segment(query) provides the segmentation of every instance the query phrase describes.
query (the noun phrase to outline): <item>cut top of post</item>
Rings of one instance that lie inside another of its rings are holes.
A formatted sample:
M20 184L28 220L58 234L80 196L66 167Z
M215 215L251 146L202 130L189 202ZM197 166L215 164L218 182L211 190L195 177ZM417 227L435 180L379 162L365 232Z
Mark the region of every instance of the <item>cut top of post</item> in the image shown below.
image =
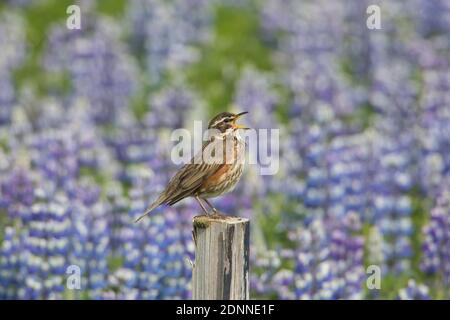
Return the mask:
M245 223L249 221L248 219L239 217L222 215L220 214L215 214L213 215L203 215L195 216L193 220L193 224L194 228L205 228L209 227L211 223L219 223L234 224Z

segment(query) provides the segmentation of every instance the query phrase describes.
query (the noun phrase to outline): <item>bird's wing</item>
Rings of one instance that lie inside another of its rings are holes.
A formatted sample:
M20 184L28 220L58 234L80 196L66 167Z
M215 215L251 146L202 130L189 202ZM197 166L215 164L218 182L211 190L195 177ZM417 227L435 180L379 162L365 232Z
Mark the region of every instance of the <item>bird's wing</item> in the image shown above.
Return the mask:
M217 139L213 139L204 143L200 152L199 152L192 158L190 163L183 166L169 182L166 188L152 204L147 209L144 214L139 217L136 222L140 220L161 204L165 204L172 205L188 196L193 195L206 179L218 171L225 163L224 159L218 159L207 163L203 161L205 148L207 152L213 150L219 150L219 143L223 144L223 140Z
M219 170L224 165L225 161L221 156L216 159L211 158L208 162L203 161L206 148L206 152L214 150L219 151L222 146L218 144L223 144L223 140L217 139L213 139L203 144L201 152L199 152L192 158L190 163L183 166L170 181L166 189L165 194L168 196L165 202L170 205L174 204L184 198L192 194L202 185L205 180Z

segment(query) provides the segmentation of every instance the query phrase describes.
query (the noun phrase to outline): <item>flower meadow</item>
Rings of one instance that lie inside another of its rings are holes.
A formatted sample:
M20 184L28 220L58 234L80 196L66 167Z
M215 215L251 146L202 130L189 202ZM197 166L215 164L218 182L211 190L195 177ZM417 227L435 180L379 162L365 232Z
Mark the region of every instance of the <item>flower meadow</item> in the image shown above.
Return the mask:
M235 191L212 201L219 210L251 219L251 298L273 299L450 299L450 3L445 0L260 0L133 0L127 1L5 0L0 3L0 299L190 299L194 246L191 234L193 217L202 211L196 202L189 198L172 207L161 207L139 223L133 222L159 194L178 167L171 162L172 130L191 127L194 120L206 121L218 112L232 109L250 111L244 122L252 128L280 129L280 168L275 175L261 176L256 165L249 165ZM66 8L73 3L81 8L81 29L68 29ZM381 8L381 30L368 29L366 8L374 4ZM81 281L79 289L67 286L70 265L79 269ZM371 265L380 270L380 287L368 286Z

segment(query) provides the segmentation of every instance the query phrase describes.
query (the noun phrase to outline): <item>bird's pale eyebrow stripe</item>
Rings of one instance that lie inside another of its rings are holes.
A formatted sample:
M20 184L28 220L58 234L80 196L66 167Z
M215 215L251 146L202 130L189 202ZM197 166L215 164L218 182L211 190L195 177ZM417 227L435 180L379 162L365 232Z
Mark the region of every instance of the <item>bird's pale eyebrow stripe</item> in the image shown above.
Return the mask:
M218 124L224 121L225 119L226 118L221 118L223 119L220 119L216 121L212 124L212 127L214 127Z
M234 119L231 117L225 117L223 118L218 120L212 124L212 127L215 127L216 125L229 119L230 120Z

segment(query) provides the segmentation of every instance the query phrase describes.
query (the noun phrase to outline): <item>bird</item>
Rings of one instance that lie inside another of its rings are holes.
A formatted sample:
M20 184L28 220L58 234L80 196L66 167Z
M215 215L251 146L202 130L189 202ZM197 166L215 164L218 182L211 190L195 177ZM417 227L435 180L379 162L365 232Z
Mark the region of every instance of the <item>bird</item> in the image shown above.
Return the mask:
M218 214L217 209L212 205L208 199L219 196L232 191L240 179L242 175L244 167L245 151L245 141L239 133L240 129L246 130L251 129L235 122L242 116L249 112L245 111L239 113L223 112L218 114L209 121L208 128L209 137L203 144L201 150L192 158L190 162L182 166L169 181L166 187L156 199L135 222L139 221L158 207L162 205L167 205L171 206L184 199L190 197L194 197L197 201L205 214L209 215L211 213L204 207L203 200L210 208L214 214Z

